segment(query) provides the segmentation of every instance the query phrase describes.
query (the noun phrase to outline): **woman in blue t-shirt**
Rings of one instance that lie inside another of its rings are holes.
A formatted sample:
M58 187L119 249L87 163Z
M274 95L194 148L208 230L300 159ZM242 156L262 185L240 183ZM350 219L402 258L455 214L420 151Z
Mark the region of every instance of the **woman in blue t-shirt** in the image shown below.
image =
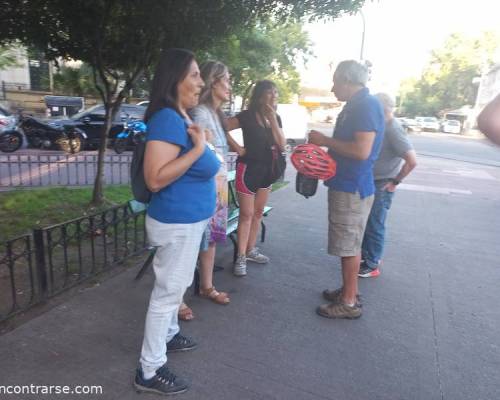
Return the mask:
M229 137L233 146L238 153L236 176L236 188L240 209L237 234L238 240L238 256L233 268L234 276L246 276L246 260L263 264L269 261L268 257L260 253L256 245L257 235L261 222L264 208L266 204L273 181L272 172L272 146L278 146L280 152L284 151L286 140L282 131L282 124L279 116L276 112L278 93L275 84L268 80L263 80L256 83L251 96L248 109L234 117L227 120L226 124L228 131L241 128L243 133L244 148L239 146Z
M185 291L192 281L202 235L209 219L215 211L215 176L221 164L213 151L207 146L204 130L190 120L187 111L197 105L204 84L192 52L181 49L169 49L162 55L156 70L150 96L150 102L145 114L145 120L148 126L144 165L144 175L147 186L153 193L147 210L146 227L149 243L157 248L153 263L155 281L146 317L144 337L139 367L135 379L135 385L138 390L168 394L179 393L187 390L187 383L170 372L167 366L167 352L189 350L197 346L192 340L180 334L177 314Z

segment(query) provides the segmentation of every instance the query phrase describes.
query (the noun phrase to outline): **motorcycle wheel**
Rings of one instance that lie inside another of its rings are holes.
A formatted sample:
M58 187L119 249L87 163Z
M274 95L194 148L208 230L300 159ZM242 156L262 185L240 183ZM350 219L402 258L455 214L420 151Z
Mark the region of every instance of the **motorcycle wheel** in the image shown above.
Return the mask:
M0 151L8 153L14 152L20 148L23 140L22 136L19 132L13 131L8 132L4 132L0 134Z
M116 138L114 142L113 148L116 153L119 154L123 153L126 150L128 142L128 138Z

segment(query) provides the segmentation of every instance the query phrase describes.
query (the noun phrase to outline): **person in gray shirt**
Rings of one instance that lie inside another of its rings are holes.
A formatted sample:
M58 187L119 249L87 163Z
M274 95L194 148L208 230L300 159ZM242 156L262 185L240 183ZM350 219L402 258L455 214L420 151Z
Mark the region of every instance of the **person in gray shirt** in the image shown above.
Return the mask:
M380 93L375 95L383 105L386 125L382 147L379 156L374 165L374 177L376 189L374 202L368 220L362 243L362 260L358 277L375 277L380 275L379 265L383 254L385 238L385 223L397 186L417 165L416 154L403 128L394 117L394 101L386 93Z

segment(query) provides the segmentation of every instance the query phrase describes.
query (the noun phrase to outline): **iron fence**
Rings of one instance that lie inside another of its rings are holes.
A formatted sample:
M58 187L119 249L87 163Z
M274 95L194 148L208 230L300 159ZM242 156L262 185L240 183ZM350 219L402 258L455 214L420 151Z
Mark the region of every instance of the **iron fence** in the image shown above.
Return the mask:
M30 84L26 83L12 82L8 82L2 81L1 84L2 92L4 92L8 90L11 91L27 91L32 89Z
M93 185L97 170L97 154L76 154L72 155L66 154L0 154L0 188L6 189L47 186L80 186ZM109 184L128 184L130 180L130 165L132 158L132 153L128 152L121 154L106 154L104 160L104 183ZM227 158L228 170L234 170L237 157L236 153L229 153Z
M9 154L0 156L0 187L7 188L47 186L78 186L93 185L97 171L97 154L55 154L44 155L38 154L34 155L28 154ZM129 170L132 157L131 153L123 154L106 154L104 161L104 183L109 184L129 184Z
M132 256L137 255L147 249L147 245L144 218L145 211L134 212L128 203L111 208L99 213L82 217L44 228L36 229L31 233L0 243L0 322L78 284L83 282Z

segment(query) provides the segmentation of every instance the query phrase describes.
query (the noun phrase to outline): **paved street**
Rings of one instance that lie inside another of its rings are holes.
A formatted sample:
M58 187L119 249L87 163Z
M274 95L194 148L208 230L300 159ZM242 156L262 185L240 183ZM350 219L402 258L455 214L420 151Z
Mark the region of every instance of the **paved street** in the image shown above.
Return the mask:
M480 134L476 137L471 137L460 135L456 135L441 133L434 133L422 132L409 135L419 153L431 156L465 161L482 164L496 166L500 166L500 149L485 138Z
M326 399L337 400L495 400L500 399L500 309L497 305L500 277L500 167L421 155L417 169L399 188L390 214L386 252L380 278L361 280L360 287L365 302L362 319L351 321L322 319L313 312L322 301L319 293L326 287L336 287L340 281L339 260L326 255L326 190L321 186L316 196L306 200L295 193L293 169L287 170L288 187L273 194L270 202L274 209L267 219L268 239L262 248L273 260L268 266L250 266L247 278L235 279L230 272L231 249L227 245L218 255L218 262L226 268L216 274L216 287L231 292L231 305L220 306L190 295L186 298L196 314L195 320L181 327L200 342L199 348L191 353L173 354L169 363L176 372L191 379L192 388L178 399L257 400L267 399L300 400ZM77 295L69 301L0 337L0 384L102 385L105 394L88 398L121 400L155 398L149 395L137 395L131 385L140 349L145 312L152 283L151 274L137 284L133 283L134 268ZM418 150L441 147L440 141L419 136L415 141ZM483 143L474 158L488 153L486 160L494 161L498 150ZM81 396L58 396L53 398L86 398Z

